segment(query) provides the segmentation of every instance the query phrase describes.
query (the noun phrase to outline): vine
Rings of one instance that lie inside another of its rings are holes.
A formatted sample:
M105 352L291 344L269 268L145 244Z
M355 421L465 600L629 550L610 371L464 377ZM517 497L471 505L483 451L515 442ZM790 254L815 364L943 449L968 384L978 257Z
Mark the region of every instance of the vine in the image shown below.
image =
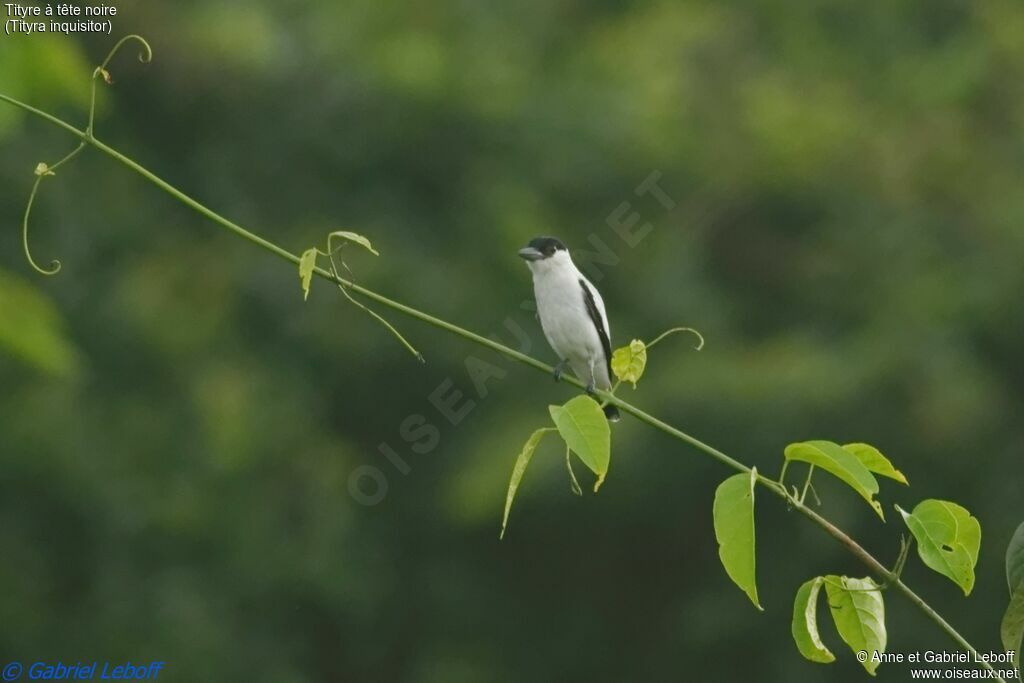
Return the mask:
M24 254L31 267L39 273L48 276L55 275L61 270L62 264L58 259L51 260L50 269L45 269L37 264L32 255L29 245L29 225L31 213L41 182L46 178L55 176L57 170L75 158L94 139L94 130L97 82L101 79L108 85L113 85L113 79L107 68L114 57L126 43L137 40L140 44L139 62L150 63L153 55L151 47L145 39L132 33L118 41L101 64L94 69L91 80L90 105L88 115L88 123L84 132L80 132L80 142L74 149L54 164L50 165L43 162L38 163L34 172L36 177L29 195L22 223L22 238Z
M737 471L717 488L713 513L720 558L729 576L760 610L756 580L754 506L758 486L783 500L786 505L820 527L863 563L874 577L856 578L830 575L811 578L798 589L794 604L793 637L799 651L812 662L829 663L836 657L823 643L817 628L816 609L821 587L825 587L829 609L841 638L855 651L868 672L873 674L879 663L860 657L863 652L885 653L884 592L894 588L920 610L980 665L991 680L1007 682L954 627L900 579L911 545L907 537L901 537L900 551L891 570L805 502L809 491L818 499L811 482L816 471L824 471L849 485L884 522L876 475L906 485L907 480L877 448L864 444L841 445L828 441L806 441L786 447L779 479L772 479L615 395L622 382L629 382L635 389L646 368L649 351L669 334L685 331L696 335L701 349L704 339L692 328L674 328L647 343L637 340L614 352L612 363L617 382L610 392L595 391L597 398ZM366 237L338 230L328 235L326 250L313 248L298 256L227 219L187 195L125 155L98 140L94 134L97 80L114 83L107 66L122 47L131 40L140 43L140 62L150 62L153 51L143 38L132 34L119 41L93 73L88 123L84 130L1 92L0 99L67 132L78 140L78 146L54 164L38 163L22 224L23 245L27 261L39 274L55 275L62 265L55 259L46 270L33 260L28 241L29 219L40 185L88 146L106 154L211 221L267 251L298 266L304 295L308 296L313 274L337 286L349 301L362 308L384 326L420 361L423 356L385 319L354 298L353 294L448 332L549 375L554 368L526 354L356 284L345 261L339 261L349 276L343 278L336 262L334 241L359 245L376 254ZM965 508L947 501L923 500L909 513L896 507L917 544L919 556L925 565L953 580L967 595L972 591L981 535L980 524ZM572 492L583 493L572 471L572 454L596 474L595 492L607 474L610 457L610 429L597 400L584 395L548 409L554 425L534 430L515 462L507 496L501 535L506 531L509 511L527 466L544 436L556 432L564 441ZM1012 597L1002 624L1002 645L1019 653L1024 630L1024 524L1020 526L1007 551L1007 577ZM788 489L784 477L794 461L808 467L803 487ZM579 389L586 388L578 379L566 376L565 382ZM328 258L329 269L316 265L319 256Z

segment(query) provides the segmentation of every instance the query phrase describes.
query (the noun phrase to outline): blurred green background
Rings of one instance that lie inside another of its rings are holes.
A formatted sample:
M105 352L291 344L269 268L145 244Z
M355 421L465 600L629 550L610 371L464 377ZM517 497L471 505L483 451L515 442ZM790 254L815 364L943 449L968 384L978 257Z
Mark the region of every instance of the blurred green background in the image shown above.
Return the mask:
M883 481L886 526L850 490L821 479L826 514L890 563L903 527L890 508L935 496L969 507L984 526L977 586L971 598L912 558L905 577L982 650L994 649L1007 594L1001 559L1012 531L1023 518L1024 372L1020 299L1024 284L1024 12L1018 0L850 2L321 2L124 1L114 35L138 31L152 42L156 59L147 67L124 53L111 66L116 86L100 90L96 135L203 202L294 252L340 227L367 234L383 255L351 258L359 282L460 324L514 342L505 318L529 332L534 356L554 360L523 300L533 296L528 272L514 251L536 234L555 234L584 258L604 244L618 263L599 267L616 346L678 324L700 328L708 342L699 354L681 337L657 348L640 389L622 396L767 473L777 473L786 443L813 438L873 442L909 476L911 489ZM7 659L168 661L162 681L448 681L752 679L774 681L864 681L866 675L828 624L823 633L841 661L828 667L803 662L789 636L792 597L801 582L819 573L865 574L829 537L764 496L759 507L759 576L764 614L756 612L719 566L710 515L714 487L729 471L629 418L614 428L612 470L599 495L571 496L559 448L542 447L524 481L505 542L496 540L508 476L521 442L572 389L432 328L386 313L427 356L420 366L376 324L321 281L303 304L296 269L220 229L93 149L42 186L30 238L37 261L63 260L59 277L32 273L21 254L20 221L37 161L57 161L74 143L59 130L4 105L0 109L0 482L0 656ZM83 124L90 72L114 42L106 36L0 38L0 90ZM943 633L895 593L887 596L890 652L953 648ZM367 507L350 496L350 479L360 466L376 467L388 481L383 501ZM475 405L456 427L441 416L428 397L448 380ZM652 228L635 248L627 247L606 221L624 201ZM437 447L417 453L403 437L402 423L416 414L436 429ZM507 372L479 399L465 367L471 355ZM633 190L655 170L674 209ZM908 680L907 665L886 665L879 680ZM384 442L409 465L405 475L378 450Z

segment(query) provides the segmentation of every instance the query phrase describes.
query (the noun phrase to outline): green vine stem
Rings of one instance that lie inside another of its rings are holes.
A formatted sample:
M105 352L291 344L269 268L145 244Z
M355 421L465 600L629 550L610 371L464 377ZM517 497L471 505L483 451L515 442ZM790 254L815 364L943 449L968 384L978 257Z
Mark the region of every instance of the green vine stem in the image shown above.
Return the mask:
M331 275L340 290L347 300L371 316L387 329L421 364L426 362L423 356L390 322L356 299L348 291L345 284L341 284L346 281L341 278L335 261L335 255L338 249L332 248L332 234L328 239L328 251L321 253L327 256L331 265ZM354 280L352 272L344 261L341 262L350 276L349 283Z
M104 60L94 71L92 75L90 106L86 135L92 136L94 132L96 93L98 80L102 78L106 84L111 85L113 80L107 68L114 57L125 44L131 41L137 41L140 45L140 51L138 58L141 63L148 63L152 61L153 53L150 44L143 38L136 34L130 34L119 40L110 51Z
M898 577L853 539L820 514L805 505L776 481L758 474L756 483L784 500L794 509L817 525L842 545L882 581L895 588L953 640L962 650L971 654L973 661L978 661L977 650L950 624ZM297 265L300 257L229 220L184 193L136 162L65 121L0 92L0 100L45 120L116 160L195 211L236 235L285 260ZM356 284L320 267L313 271L319 276L370 300L503 355L550 377L554 371L553 367L514 349ZM686 444L738 472L751 473L751 468L713 447L608 392L597 391L595 395L651 427ZM981 666L989 671L993 680L1007 683L988 662L980 661ZM580 389L586 388L576 377L564 376L563 381Z
M61 269L62 265L60 261L55 259L51 261L50 268L46 269L37 264L31 253L28 236L31 212L41 183L45 178L55 176L57 170L77 156L89 142L93 142L97 83L101 77L108 85L113 82L107 67L122 46L131 41L138 41L141 45L138 61L145 63L151 62L153 54L151 47L147 41L139 35L131 34L117 42L100 65L93 71L91 83L90 105L88 115L88 124L84 132L75 130L82 140L70 153L54 164L39 163L35 170L35 179L27 202L22 224L22 235L23 249L27 260L34 270L43 275L49 276L57 274Z

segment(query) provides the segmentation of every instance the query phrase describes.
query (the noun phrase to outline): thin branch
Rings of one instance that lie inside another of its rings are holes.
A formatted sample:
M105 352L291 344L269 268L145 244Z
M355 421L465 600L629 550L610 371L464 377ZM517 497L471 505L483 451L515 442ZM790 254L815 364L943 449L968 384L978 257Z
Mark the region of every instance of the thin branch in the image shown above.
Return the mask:
M64 121L0 92L0 99L50 122L111 157L148 180L183 203L222 227L283 259L295 264L301 260L298 256L238 225L190 197L133 160ZM845 547L875 575L896 588L946 633L965 651L972 653L972 661L978 661L977 651L961 634L893 573L855 541L818 513L804 505L777 482L758 474L757 483L786 501ZM318 266L314 272L319 276L383 305L492 350L550 376L555 368L532 357L504 345L358 285ZM598 397L652 427L702 452L734 470L749 473L752 469L713 447L607 392L594 391ZM990 671L994 680L1006 683L988 662L980 661L981 666ZM565 376L563 381L584 390L584 384L574 377Z

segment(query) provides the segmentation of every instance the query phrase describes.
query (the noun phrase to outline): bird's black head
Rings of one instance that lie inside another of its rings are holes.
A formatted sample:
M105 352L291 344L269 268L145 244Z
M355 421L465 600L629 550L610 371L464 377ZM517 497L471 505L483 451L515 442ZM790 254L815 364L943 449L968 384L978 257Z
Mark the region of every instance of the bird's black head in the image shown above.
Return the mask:
M528 261L535 261L549 258L560 251L567 251L567 249L561 241L553 237L537 237L530 241L528 246L519 251L519 256Z

